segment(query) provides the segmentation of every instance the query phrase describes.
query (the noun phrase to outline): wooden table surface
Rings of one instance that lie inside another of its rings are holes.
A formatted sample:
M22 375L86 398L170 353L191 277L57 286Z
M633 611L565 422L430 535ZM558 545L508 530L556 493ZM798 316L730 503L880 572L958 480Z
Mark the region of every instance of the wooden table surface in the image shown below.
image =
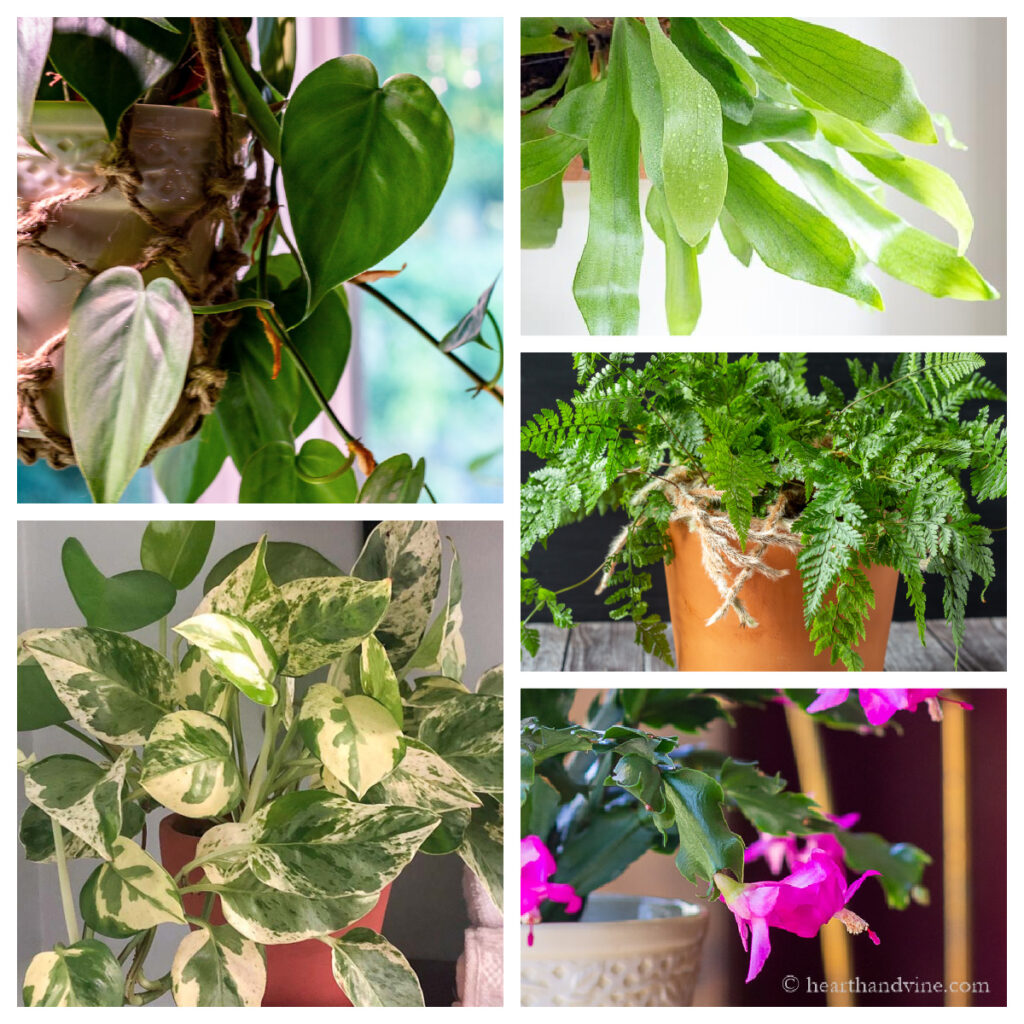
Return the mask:
M572 631L560 630L550 624L535 624L541 635L540 649L536 658L525 656L521 664L524 671L672 671L665 663L645 653L634 642L634 629L631 623L606 622L602 623L579 623ZM927 646L921 646L915 622L894 622L891 628L885 664L886 671L952 671L954 667L952 638L949 628L943 620L930 620L927 625ZM964 671L1006 671L1006 618L973 618L967 620L964 643L959 655L959 670Z

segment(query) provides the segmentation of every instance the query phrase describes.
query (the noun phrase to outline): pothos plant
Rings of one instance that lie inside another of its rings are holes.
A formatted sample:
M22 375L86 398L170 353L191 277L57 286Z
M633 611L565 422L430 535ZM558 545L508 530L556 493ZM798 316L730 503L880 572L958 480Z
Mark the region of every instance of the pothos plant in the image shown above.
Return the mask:
M728 519L735 544L744 551L753 519L771 514L788 520L788 531L798 537L805 623L816 650L854 670L863 666L857 651L875 595L862 567L886 565L901 572L923 645L925 641L925 576L942 577L942 607L957 649L962 644L968 592L975 575L986 588L995 575L990 532L970 503L1006 496L1007 468L1004 416L992 416L986 404L969 417L960 413L967 401L1003 402L1006 395L979 373L985 359L973 353L900 354L889 375L849 358L850 393L823 376L817 392L808 387L806 355L785 352L774 360L709 353L656 353L639 362L630 354L581 353L573 357L581 390L529 420L521 431L522 448L546 461L523 485L521 495L524 623L522 645L535 654L540 639L526 623L544 607L561 627L572 626L572 613L560 596L530 575L527 557L562 525L612 508L627 511L630 522L610 554L588 580L603 570L612 617L635 622L637 643L672 664L662 621L647 606L651 565L673 556L666 526L671 519L685 519L695 508Z
M748 983L757 977L770 951L770 927L812 938L834 916L853 933L867 932L876 945L879 939L848 905L865 877L877 877L890 908L903 909L929 899L921 878L932 858L911 843L891 843L878 834L853 830L860 814L829 815L807 794L791 790L779 775L700 744L654 734L643 728L671 727L691 736L717 720L733 724L734 711L761 708L779 699L812 713L824 726L866 732L888 729L895 714L925 705L939 718L939 690L862 690L852 699L848 691L766 690L610 690L595 698L582 725L568 720L575 693L571 690L522 691L521 755L522 912L525 923L579 919L589 894L613 880L649 849L674 857L680 874L694 884L706 884L706 898L724 902L735 916L745 950L752 934ZM764 857L753 872L785 878L748 881L747 867ZM860 875L848 886L846 871Z
M493 283L444 336L437 336L373 285L400 272L376 267L423 224L443 191L452 162L454 141L450 119L431 88L415 75L399 74L379 85L377 70L368 59L354 54L327 61L295 84L295 18L257 18L258 54L247 41L253 18L23 18L19 20L19 135L46 154L32 127L36 99L90 105L115 147L112 162L124 164L128 126L138 103L206 107L246 130L244 193L222 229L238 232L242 266L205 302L205 289L189 288L170 256L143 279L136 267L85 268L90 277L76 303L65 337L53 340L63 347L69 440L95 501L117 501L135 470L155 454L156 479L170 501L195 501L229 458L241 474L239 500L266 502L415 502L426 491L424 461L399 452L379 462L329 405L350 355L353 331L344 284L359 288L403 319L472 381L473 389L502 401L500 325L488 309ZM164 443L183 390L210 388L215 410ZM212 366L198 382L191 377L206 322L227 328ZM456 350L471 342L499 350L495 373L487 379L462 360ZM314 438L297 449L296 440L320 412L330 421L342 444ZM40 242L37 210L34 233L19 231L19 245ZM226 182L241 177L227 152Z
M462 682L466 654L461 633L461 572L455 555L441 612L430 621L441 578L441 548L436 523L383 523L370 536L349 576L311 548L260 539L217 562L206 579L205 596L193 615L173 626L177 636L169 650L167 625L179 592L200 572L213 535L213 523L150 523L142 540L142 569L105 579L73 537L63 547L64 574L88 625L29 630L19 637L18 730L56 727L87 752L18 757L29 802L19 833L29 860L56 864L68 939L34 958L23 981L26 1005L141 1005L171 989L179 1005L260 1005L266 981L264 946L315 938L332 947L334 977L356 1005L422 1005L418 981L399 950L368 928L358 928L337 939L332 934L365 916L416 853L459 853L501 908L502 671L489 669L471 692ZM202 823L196 858L173 877L147 848L146 814L161 807ZM189 925L168 972L150 980L144 964L159 925ZM75 900L66 868L76 857L99 861ZM254 757L247 756L242 723L261 711L262 741ZM128 634L159 617L160 649L154 650ZM188 911L186 896L205 894L201 912ZM210 924L216 897L227 923Z
M589 233L573 282L573 294L590 334L636 334L639 312L638 288L643 248L640 167L651 182L644 216L665 247L665 309L670 334L691 334L702 310L698 262L716 222L732 255L748 267L755 252L770 269L882 310L882 295L864 269L868 264L933 296L970 300L998 299L998 293L964 256L974 227L971 212L957 184L946 172L899 150L886 135L918 143L937 143L936 126L945 132L947 145L962 149L944 116L926 109L908 71L893 57L831 28L791 18L523 18L521 23L524 72L521 129L522 246L547 247L555 243L563 212L562 178L569 164L581 155L590 173ZM957 233L954 246L907 223L886 205L886 186L942 216ZM756 159L762 145L795 172L811 201L792 192Z

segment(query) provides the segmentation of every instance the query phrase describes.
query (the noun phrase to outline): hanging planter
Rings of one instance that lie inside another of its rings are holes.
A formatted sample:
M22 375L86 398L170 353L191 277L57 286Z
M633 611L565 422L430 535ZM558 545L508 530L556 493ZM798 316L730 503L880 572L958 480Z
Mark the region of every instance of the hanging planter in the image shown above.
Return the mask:
M692 1004L709 910L680 900L599 893L591 896L580 921L521 925L521 1001L524 1006L687 1006Z
M19 232L18 247L19 453L26 463L42 457L58 469L76 463L65 393L64 350L72 308L85 287L100 274L115 267L133 267L147 285L160 277L172 278L193 305L211 305L234 298L235 273L247 260L239 246L265 197L260 179L246 184L239 155L248 136L244 118L221 118L205 109L138 104L125 115L117 141L109 143L101 115L87 103L36 102L32 121L37 149L19 137L18 156ZM215 365L226 331L239 317L235 314L206 325L197 317L182 392L171 414L156 425L160 431L143 456L145 465L163 448L189 439L215 404L227 375ZM244 190L245 209L238 205Z
M882 669L898 580L901 576L924 644L926 574L943 578L942 608L957 649L962 642L969 591L975 575L985 590L996 575L991 536L973 504L1006 495L1006 436L1002 416L991 417L988 404L972 415L960 414L966 401L1004 402L1003 392L979 374L985 360L972 353L901 354L887 376L850 358L851 387L845 391L826 377L811 391L805 355L787 352L774 360L710 353L657 353L637 365L633 354L578 353L574 358L581 390L525 424L521 446L547 462L523 484L521 553L525 559L560 526L594 512L620 507L629 517L598 569L575 586L598 577L613 618L633 620L639 646L672 664L664 623L647 606L652 567L666 562L678 668L760 670ZM540 638L526 624L542 608L561 626L573 625L572 613L557 591L544 586L524 564L524 648L535 655Z
M20 18L19 23L19 273L18 448L22 460L79 467L95 501L117 502L137 468L152 461L157 482L170 501L196 501L230 458L240 474L240 502L416 502L427 490L425 461L400 452L380 461L331 408L353 341L345 284L359 288L406 321L481 390L501 402L501 327L488 309L493 283L447 333L437 337L373 285L401 272L378 266L427 219L447 183L453 156L453 129L443 106L427 83L409 74L380 81L375 66L357 54L326 61L294 85L295 18L257 19L258 55L248 41L253 18ZM498 368L489 379L470 367L456 350L473 342L497 348ZM323 437L296 442L320 413L335 428L338 444Z

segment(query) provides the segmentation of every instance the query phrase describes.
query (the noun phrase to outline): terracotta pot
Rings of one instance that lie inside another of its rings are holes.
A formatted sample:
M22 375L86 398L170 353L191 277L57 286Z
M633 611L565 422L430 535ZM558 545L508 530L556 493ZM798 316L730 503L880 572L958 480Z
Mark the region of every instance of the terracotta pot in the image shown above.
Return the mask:
M704 623L721 606L721 596L703 568L700 538L682 522L670 523L670 535L675 555L671 564L665 565L677 667L683 671L845 671L841 661L832 666L826 653L815 656L804 624L802 585L794 553L776 546L767 549L762 559L771 567L789 569L788 575L773 581L755 572L742 587L741 600L759 625L754 629L742 627L732 610L709 627ZM875 607L868 617L866 638L857 649L866 670L883 671L899 573L889 567L871 566L864 569L875 593ZM748 543L747 552L752 553L756 545Z
M317 939L266 946L267 984L262 1006L352 1006L351 1002L333 978L330 949ZM174 876L195 857L199 838L211 826L210 822L171 814L162 820L159 828L161 856L164 867ZM366 916L334 934L339 937L354 928L365 927L377 932L381 931L390 892L390 885L382 890L378 903ZM205 895L200 892L183 896L186 912L191 916L201 916ZM216 897L209 920L216 925L225 921L220 904L220 899ZM188 884L195 884L205 876L203 870L198 868L188 876Z
M581 921L533 925L534 943L528 944L529 926L521 925L521 1003L525 1006L689 1006L692 1001L708 919L708 908L673 899L598 893L589 896Z
M202 181L215 153L216 121L212 111L193 108L138 104L134 109L129 145L142 179L139 197L143 204L167 223L178 224L203 203ZM33 126L37 139L48 155L44 156L19 137L17 156L18 198L31 203L75 187L103 186L105 179L96 168L110 147L101 118L87 103L39 101L35 106ZM144 248L156 232L135 214L118 189L112 187L67 204L42 236L42 242L99 271L140 261ZM25 246L18 249L18 350L28 354L66 327L71 307L89 277ZM215 223L204 219L188 234L191 252L187 269L199 275L208 264L214 241ZM47 420L61 432L66 432L60 353L55 358L56 374L44 405ZM144 273L145 281L171 274L165 264L158 264ZM39 436L31 421L18 424L24 436ZM245 121L238 117L235 136L245 138Z

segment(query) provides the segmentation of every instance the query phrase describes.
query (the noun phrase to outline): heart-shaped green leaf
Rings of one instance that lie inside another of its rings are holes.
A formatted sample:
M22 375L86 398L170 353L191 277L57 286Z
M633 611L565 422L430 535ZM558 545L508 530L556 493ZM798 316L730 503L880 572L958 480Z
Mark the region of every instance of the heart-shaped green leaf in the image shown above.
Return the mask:
M273 684L278 670L278 657L266 636L254 626L237 616L214 613L202 613L174 627L174 631L205 652L218 671L248 697L258 704L272 706L277 703L278 693Z
M423 487L425 472L425 461L421 458L414 466L409 455L401 454L390 457L376 466L375 470L365 482L359 494L359 503L417 503Z
M244 463L239 491L239 503L272 503L291 504L296 502L299 482L295 467L295 454L291 442L275 441L256 450Z
M205 416L200 433L183 444L164 449L158 454L152 465L157 482L167 500L172 503L193 503L204 493L216 477L228 455L218 415Z
M145 286L141 274L131 267L114 267L96 276L83 290L72 309L65 346L65 395L70 431L77 460L95 502L116 502L179 401L192 348L193 318L187 301L174 281L162 277ZM170 39L177 38L151 26L152 30Z
M279 586L294 580L321 577L342 576L341 570L318 552L305 545L289 542L266 541L264 548L265 570L272 582ZM204 593L208 593L223 582L236 568L252 556L255 547L246 545L229 553L213 566L204 582Z
M157 84L177 63L189 39L188 17L175 17L168 19L178 32L168 32L143 17L58 17L54 21L50 55L54 67L73 89L85 97L103 120L108 135L113 138L123 114L145 90Z
M60 74L102 116L109 137L113 138L124 111L175 66L190 39L190 24L187 18L168 19L177 32L170 32L145 18L56 18L49 56Z
M214 521L153 521L148 524L144 533L141 546L141 561L144 568L162 576L178 590L184 589L196 578L204 563L212 542L215 526Z
M371 267L394 250L420 226L440 196L451 166L454 143L450 121L435 94L419 77L398 74L379 86L375 66L363 56L346 56L326 62L301 81L287 107L282 132L282 172L295 239L310 282L307 315L335 287Z
M89 626L123 632L134 631L162 618L173 609L177 595L174 586L164 577L148 570L133 570L107 578L94 564L78 539L70 536L63 544L61 556L63 570L70 590Z
M26 653L19 651L19 659L17 669L17 731L29 731L70 720L70 714L56 695L45 673L34 658Z

